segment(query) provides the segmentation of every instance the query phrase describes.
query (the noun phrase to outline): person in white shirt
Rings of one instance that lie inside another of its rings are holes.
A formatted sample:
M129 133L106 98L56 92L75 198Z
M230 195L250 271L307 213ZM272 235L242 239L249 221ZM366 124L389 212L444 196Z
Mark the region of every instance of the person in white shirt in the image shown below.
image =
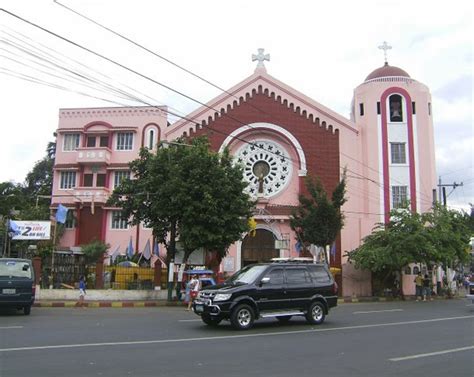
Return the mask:
M193 275L191 280L190 283L190 289L191 287L190 294L190 298L188 304L187 310L189 311L191 308L193 302L198 295L200 287L200 282L197 276L198 275Z

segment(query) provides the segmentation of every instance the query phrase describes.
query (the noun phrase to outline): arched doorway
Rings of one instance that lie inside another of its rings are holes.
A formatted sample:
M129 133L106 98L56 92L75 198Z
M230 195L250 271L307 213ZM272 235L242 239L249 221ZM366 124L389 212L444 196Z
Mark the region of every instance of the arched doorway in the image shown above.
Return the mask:
M273 233L265 229L257 229L255 236L246 235L242 243L242 267L255 263L267 262L271 260L271 258L275 258L280 256L279 250L275 249L275 238Z

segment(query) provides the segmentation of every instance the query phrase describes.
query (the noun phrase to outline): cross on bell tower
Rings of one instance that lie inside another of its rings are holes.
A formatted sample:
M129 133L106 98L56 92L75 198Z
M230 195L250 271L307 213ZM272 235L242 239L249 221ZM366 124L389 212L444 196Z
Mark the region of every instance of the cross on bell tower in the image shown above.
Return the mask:
M259 70L267 71L266 70L264 63L265 60L270 61L270 54L264 54L264 48L259 48L258 51L258 55L252 54L252 61L258 61L258 63L256 67L256 71Z
M386 65L388 65L387 56L387 50L393 49L392 48L392 46L388 45L386 41L385 40L381 46L378 46L378 48L384 51L385 66Z

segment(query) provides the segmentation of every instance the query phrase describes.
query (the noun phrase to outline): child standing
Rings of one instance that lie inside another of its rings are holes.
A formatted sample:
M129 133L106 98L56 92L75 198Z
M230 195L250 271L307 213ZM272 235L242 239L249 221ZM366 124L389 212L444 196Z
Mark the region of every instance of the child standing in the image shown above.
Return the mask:
M78 306L83 307L84 307L84 298L86 294L86 285L84 276L81 276L79 282L79 299Z

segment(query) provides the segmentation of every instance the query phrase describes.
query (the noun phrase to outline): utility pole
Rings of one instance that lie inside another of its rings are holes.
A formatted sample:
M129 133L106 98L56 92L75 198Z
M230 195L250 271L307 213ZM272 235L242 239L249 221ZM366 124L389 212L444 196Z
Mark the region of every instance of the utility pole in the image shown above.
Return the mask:
M445 207L447 206L447 196L448 196L458 187L463 186L463 182L459 183L454 182L451 184L443 184L440 175L439 180L439 182L437 186L438 188L438 196L440 204L442 202ZM447 195L446 195L446 187L451 187L454 189Z

